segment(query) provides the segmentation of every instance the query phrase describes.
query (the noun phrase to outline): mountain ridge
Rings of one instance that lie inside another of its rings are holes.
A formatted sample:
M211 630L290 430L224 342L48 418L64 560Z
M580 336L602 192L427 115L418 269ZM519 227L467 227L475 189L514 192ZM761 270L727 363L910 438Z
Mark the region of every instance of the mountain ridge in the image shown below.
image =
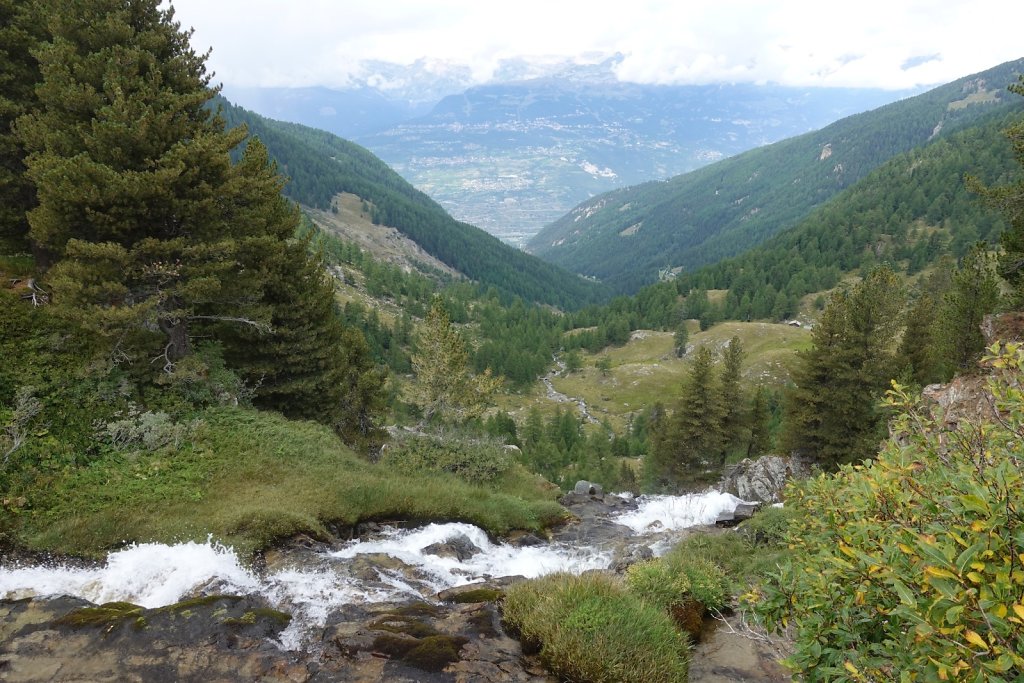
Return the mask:
M663 182L651 182L607 193L582 203L539 233L528 245L528 250L550 261L601 280L621 292L630 292L672 270L691 270L737 254L760 243L806 216L812 210L898 153L962 129L992 110L1021 106L1005 89L1024 68L1023 58L957 80L923 94L842 119L826 128L750 151Z

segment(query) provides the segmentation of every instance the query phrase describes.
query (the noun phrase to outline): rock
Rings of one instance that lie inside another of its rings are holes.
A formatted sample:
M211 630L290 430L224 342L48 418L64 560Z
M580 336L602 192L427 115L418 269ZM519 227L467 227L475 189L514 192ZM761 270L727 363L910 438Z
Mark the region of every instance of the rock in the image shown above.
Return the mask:
M782 491L790 479L809 476L811 471L809 466L800 459L795 457L764 456L753 460L745 459L729 470L719 484L719 490L732 494L746 501L766 503L780 502L782 498Z
M993 399L988 387L988 378L984 376L967 376L956 376L949 384L934 384L926 386L922 391L922 398L931 403L941 412L942 420L948 430L955 429L960 422L978 423L993 420L996 416Z
M715 522L715 526L724 527L735 526L741 522L751 518L754 514L761 506L760 504L749 504L741 503L731 512L721 512Z
M599 484L580 479L575 485L573 492L578 495L582 495L603 496L603 487Z
M514 547L528 547L545 545L546 541L532 533L519 531L521 532L513 532L509 537L505 539L505 542Z
M458 534L447 539L441 543L436 543L422 548L422 552L440 557L454 558L461 562L469 559L482 551L468 537L463 534Z
M268 608L261 600L249 597L211 596L156 609L146 609L126 603L109 603L99 607L74 598L34 599L0 603L0 623L5 624L0 642L0 670L6 683L31 683L46 681L145 681L155 683L246 680L307 681L306 663L297 663L272 642L290 621L289 615Z
M654 554L650 547L646 545L627 545L620 548L616 549L612 559L611 569L617 573L625 572L629 567L637 563L653 559Z
M439 601L449 603L470 603L493 602L503 597L506 589L511 585L526 579L522 576L511 576L509 577L500 577L484 581L480 581L443 590L436 595Z

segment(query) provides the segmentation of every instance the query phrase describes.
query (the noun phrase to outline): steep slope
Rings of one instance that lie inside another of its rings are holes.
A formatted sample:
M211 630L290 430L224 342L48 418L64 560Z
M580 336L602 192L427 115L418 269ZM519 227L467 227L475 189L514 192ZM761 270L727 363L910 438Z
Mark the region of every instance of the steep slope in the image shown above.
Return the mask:
M985 184L1006 184L1021 174L1004 130L1024 113L1024 99L1019 98L1018 106L1010 113L995 112L974 126L897 156L789 228L743 254L680 276L675 283L682 292L692 288L729 290L721 304L721 316L730 319L752 319L788 317L796 313L796 303L801 296L833 287L844 274L884 262L912 276L946 256L961 257L977 240L995 241L1005 226L1000 213L971 191L964 179L966 173Z
M364 148L326 132L299 125L270 120L221 100L222 113L230 125L245 124L252 135L259 137L290 181L283 190L285 194L301 204L329 210L337 193L350 193L366 201L371 210L374 223L393 227L414 241L432 256L471 279L527 300L567 308L574 308L603 299L602 287L509 246L478 228L455 220L425 194L417 190Z
M914 97L844 119L819 131L751 151L665 182L644 184L604 194L582 204L547 228L530 242L530 251L552 262L604 281L618 291L633 291L657 278L659 272L675 269L690 270L741 253L805 217L811 209L850 186L893 156L968 127L984 116L1022 106L1019 98L1005 91L1024 68L1024 58L965 78Z
M896 100L901 94L883 90L806 88L745 84L685 85L645 85L618 81L609 64L587 72L475 87L440 101L428 115L357 139L461 219L473 223L512 243L521 244L576 204L596 194L637 183L673 176L755 147L814 130L839 118Z

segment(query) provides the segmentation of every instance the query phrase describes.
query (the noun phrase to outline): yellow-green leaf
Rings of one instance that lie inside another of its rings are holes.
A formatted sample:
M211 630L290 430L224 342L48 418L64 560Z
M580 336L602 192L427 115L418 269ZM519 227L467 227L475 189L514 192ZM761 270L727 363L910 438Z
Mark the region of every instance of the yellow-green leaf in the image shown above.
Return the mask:
M989 647L985 640L977 633L971 630L967 630L964 635L967 641L983 650L987 651Z

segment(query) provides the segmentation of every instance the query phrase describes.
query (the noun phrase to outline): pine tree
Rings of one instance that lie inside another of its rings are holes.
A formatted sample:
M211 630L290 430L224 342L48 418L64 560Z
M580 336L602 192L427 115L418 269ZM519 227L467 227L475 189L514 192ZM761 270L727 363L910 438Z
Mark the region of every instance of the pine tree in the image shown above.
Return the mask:
M1002 253L999 259L999 274L1012 286L1008 304L1017 310L1024 306L1024 180L1006 186L990 188L982 187L976 180L971 183L972 189L981 192L986 199L1001 210L1010 227L1001 234ZM1006 134L1010 141L1014 151L1014 155L1020 165L1024 168L1024 118L1007 129ZM1018 84L1010 86L1010 90L1020 95L1024 95L1024 75L1021 75Z
M0 0L0 254L7 253L27 252L30 247L28 236L29 227L26 214L35 204L35 192L32 184L25 174L25 147L11 129L13 122L36 107L35 86L40 79L37 61L30 51L43 42L45 21L39 16L40 5L19 0Z
M708 347L702 346L696 351L679 400L672 415L666 418L652 418L652 450L647 467L649 480L658 488L674 488L683 483L705 480L710 469L721 462L725 438L722 429L723 408L715 374L715 356Z
M770 423L771 417L768 392L764 385L758 385L753 397L750 413L750 434L746 452L748 458L756 457L768 452L771 444Z

